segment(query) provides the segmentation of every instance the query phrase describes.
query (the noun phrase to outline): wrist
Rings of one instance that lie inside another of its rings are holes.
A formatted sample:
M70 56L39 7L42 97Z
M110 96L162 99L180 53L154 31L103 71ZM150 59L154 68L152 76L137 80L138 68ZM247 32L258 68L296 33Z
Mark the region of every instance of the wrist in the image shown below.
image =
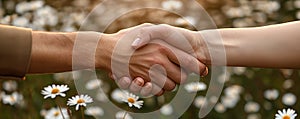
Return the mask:
M114 34L102 34L100 39L98 43L98 45L96 49L95 60L95 64L97 69L102 69L110 71L111 69L111 59L113 51L116 41Z
M198 60L205 64L207 64L207 65L211 63L211 59L209 53L208 46L207 48L207 43L208 43L206 38L204 38L204 37L206 33L205 31L194 31L192 32L193 36L193 41L195 41L195 43L191 45L196 45L194 46L193 47L195 52Z
M241 38L241 34L236 32L234 31L236 30L226 29L217 29L213 30L206 30L200 31L201 37L203 38L201 38L205 45L205 47L200 47L202 48L201 51L203 51L205 55L203 58L206 63L206 64L213 65L223 65L221 66L228 65L233 65L231 61L236 62L235 60L230 59L230 57L235 56L239 57L242 55L238 52L242 49L239 48L239 40L236 40Z

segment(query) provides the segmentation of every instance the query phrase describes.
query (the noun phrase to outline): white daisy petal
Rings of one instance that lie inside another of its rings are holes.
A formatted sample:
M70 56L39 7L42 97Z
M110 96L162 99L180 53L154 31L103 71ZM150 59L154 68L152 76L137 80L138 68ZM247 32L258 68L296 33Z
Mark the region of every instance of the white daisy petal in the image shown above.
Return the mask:
M207 86L206 85L205 83L201 82L192 82L187 84L183 87L185 88L187 92L192 93L200 91L205 90Z
M278 110L278 114L275 114L275 119L288 119L286 118L291 119L295 119L297 115L295 111L292 109L286 109L288 110L284 109L282 111Z
M59 86L61 85L54 85L53 83L53 85L45 87L44 90L42 90L41 94L44 95L45 95L44 98L45 99L49 97L54 98L59 95L63 97L67 96L66 95L64 92L68 91L69 89L67 85L62 86L64 85Z
M131 107L133 106L136 107L140 109L142 106L144 101L138 101L139 97L133 94L128 92L123 92L125 93L123 97L121 97L123 102L126 102L130 108Z
M69 115L66 108L61 108L61 112L60 109L56 107L57 108L52 108L49 110L45 112L45 119L64 119L62 118L66 119L70 119Z
M63 97L65 97L67 95L63 93L58 94Z
M81 106L86 107L86 106L88 103L92 103L93 101L91 97L87 95L79 95L81 96L77 95L68 99L67 105L71 106L76 105L75 109L78 110L79 110L80 105Z

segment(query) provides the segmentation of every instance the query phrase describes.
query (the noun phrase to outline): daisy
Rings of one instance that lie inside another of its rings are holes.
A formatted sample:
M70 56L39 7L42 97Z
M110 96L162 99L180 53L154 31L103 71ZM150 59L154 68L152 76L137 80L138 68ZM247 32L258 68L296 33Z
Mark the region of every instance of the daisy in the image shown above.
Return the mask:
M98 79L95 79L88 81L85 86L85 88L89 90L93 90L98 88L102 85L102 81Z
M238 75L241 75L245 73L246 69L245 67L233 67L233 72Z
M144 101L138 101L139 97L131 93L127 92L125 92L125 94L123 98L122 97L122 101L128 103L129 107L135 106L136 107L140 109L143 104Z
M95 98L97 98L95 99L101 102L108 102L109 100L105 93L103 91L99 91L98 89L98 91Z
M283 110L283 111L278 110L278 112L275 116L275 119L295 119L295 118L297 115L293 109L286 109L288 110L284 109Z
M28 19L25 17L19 17L15 18L12 22L12 24L15 26L23 27L26 27L29 23L30 22L29 19Z
M207 86L206 85L205 83L199 82L192 82L190 83L185 85L184 88L185 88L187 92L191 93L196 92L203 90L205 90Z
M278 90L274 89L268 89L270 90L266 90L264 93L264 97L269 100L276 100L278 98L279 94Z
M247 102L244 107L245 112L250 113L254 112L258 112L260 108L260 105L258 103L254 102L250 101L252 102Z
M195 98L193 103L195 107L200 108L201 108L202 104L203 106L206 100L206 98L202 96L199 96Z
M297 98L294 94L290 93L286 93L288 94L284 94L282 98L283 105L284 104L288 106L292 106L296 103L297 99Z
M125 92L119 89L115 89L111 94L112 99L120 103L123 102L123 98L124 98L126 94L124 93Z
M133 117L131 115L124 111L120 111L116 113L115 118L118 119L133 119ZM124 115L125 115L125 116L124 117Z
M79 108L79 106L84 106L85 108L86 104L94 102L93 101L93 100L90 96L86 95L77 95L68 99L67 105L71 106L76 105L76 108L74 109L78 110Z
M162 1L162 6L164 9L171 10L177 10L181 8L182 8L183 4L181 1L173 0L168 0L163 2Z
M219 104L216 104L214 108L216 112L220 113L224 113L226 111L226 107L221 103L217 103Z
M62 113L60 112L59 108L52 108L48 111L46 111L45 118L46 119L69 119L70 117L69 116L66 108L63 108L61 109Z
M240 95L243 91L244 90L243 87L242 87L238 85L234 85L227 87L224 91L225 95L231 97L236 97Z
M227 108L234 108L236 106L240 99L238 96L222 96L221 99L221 103Z
M99 107L93 106L95 107L89 107L84 111L86 115L93 116L103 116L104 114L104 110L100 107Z
M14 105L18 103L22 102L23 98L23 95L17 92L14 92L10 95L2 94L2 100L4 104L7 104Z
M45 99L49 97L54 98L58 95L63 96L61 97L65 97L67 95L64 93L62 93L68 91L69 89L70 88L66 85L55 85L53 84L52 86L48 86L43 89L45 90L42 90L42 94L45 95L44 98Z
M187 17L181 18L176 19L175 24L180 25L196 25L197 21L196 23L196 19L194 19L194 18L190 16L185 16Z
M288 89L293 88L291 87L295 84L293 80L289 79L285 80L283 83L283 87L284 89ZM299 16L299 18L300 18L300 17Z
M161 113L165 115L171 115L173 112L173 107L169 104L165 104L167 105L162 106L160 110Z
M17 90L17 82L12 80L7 81L3 82L3 89L10 92Z

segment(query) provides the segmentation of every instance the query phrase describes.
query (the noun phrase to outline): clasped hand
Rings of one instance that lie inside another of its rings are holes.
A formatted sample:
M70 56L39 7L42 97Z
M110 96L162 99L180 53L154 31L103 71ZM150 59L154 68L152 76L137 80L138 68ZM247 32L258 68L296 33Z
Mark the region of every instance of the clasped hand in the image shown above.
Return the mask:
M192 31L167 25L161 25L143 24L138 26L122 30L117 33L109 35L110 43L114 49L110 50L111 58L108 58L109 62L106 68L111 71L110 75L122 89L128 89L132 92L137 94L138 93L145 96L152 94L158 95L162 95L164 91L170 91L174 89L176 85L185 82L189 73L195 73L204 76L208 74L208 70L205 64L206 54L206 49L201 38L199 36L197 32Z

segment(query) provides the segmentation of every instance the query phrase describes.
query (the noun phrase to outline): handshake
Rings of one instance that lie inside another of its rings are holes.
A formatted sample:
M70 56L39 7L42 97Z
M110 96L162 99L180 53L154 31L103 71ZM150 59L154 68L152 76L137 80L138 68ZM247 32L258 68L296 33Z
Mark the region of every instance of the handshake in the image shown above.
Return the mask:
M152 94L161 95L166 91L170 91L174 89L176 85L185 82L188 74L193 73L203 76L208 75L208 70L207 65L238 66L249 67L272 68L300 68L300 46L299 34L300 24L299 20L292 22L260 27L246 28L233 28L209 30L197 31L192 31L167 25L160 25L144 24L134 27L122 30L117 33L111 34L102 34L95 32L76 32L66 33L33 31L26 29L0 25L0 49L0 78L8 79L13 78L23 78L25 74L48 73L54 73L74 70L73 64L78 64L83 67L74 68L79 69L91 68L104 69L110 72L110 75L122 89L128 89L134 93L139 93L146 96ZM80 45L81 49L76 51L76 43ZM73 57L79 57L83 60L77 60Z
M205 64L209 64L208 52L204 42L199 33L192 31L167 25L161 25L143 24L135 27L122 30L114 34L103 34L97 48L96 54L96 61L100 61L95 66L110 71L110 77L116 81L120 88L125 89L129 89L131 92L145 96L150 94L161 95L166 91L172 91L177 85L186 82L188 73L195 73L204 76L208 74L208 69Z

